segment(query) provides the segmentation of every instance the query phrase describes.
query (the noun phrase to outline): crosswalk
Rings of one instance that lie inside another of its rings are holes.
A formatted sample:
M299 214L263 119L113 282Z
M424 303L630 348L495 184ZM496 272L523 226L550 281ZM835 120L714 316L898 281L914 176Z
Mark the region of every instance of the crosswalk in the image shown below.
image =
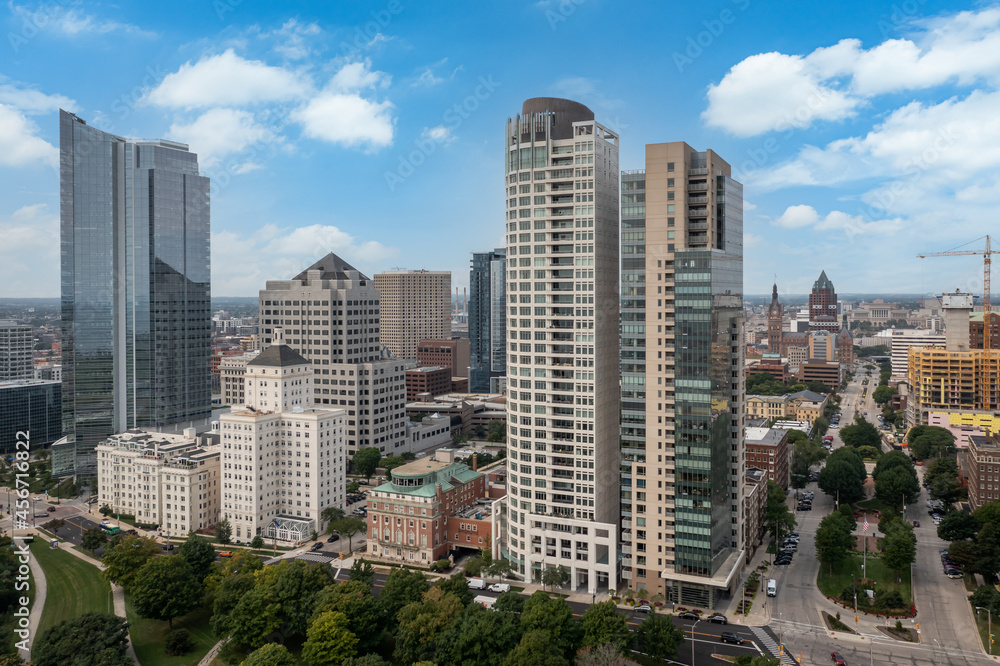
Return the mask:
M765 648L774 656L779 658L781 664L786 665L795 665L796 661L790 657L786 651L779 656L780 649L778 643L765 631L761 627L749 627L759 643Z

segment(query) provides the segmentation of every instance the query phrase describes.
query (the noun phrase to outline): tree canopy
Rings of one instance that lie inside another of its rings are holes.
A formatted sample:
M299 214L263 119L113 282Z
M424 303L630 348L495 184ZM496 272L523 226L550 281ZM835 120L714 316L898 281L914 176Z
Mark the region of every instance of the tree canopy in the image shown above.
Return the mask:
M354 466L354 471L358 474L364 476L366 480L370 480L371 476L374 475L382 458L380 451L376 448L372 447L366 447L358 450L351 459Z
M841 447L832 453L828 458L826 464L819 474L818 485L826 493L834 498L838 498L841 503L852 503L864 498L863 483L867 477L867 472L863 461L856 451L848 447Z
M151 537L141 537L133 535L125 535L105 550L102 561L105 568L100 575L107 581L115 583L129 589L132 580L136 574L146 563L160 552L160 545Z
M325 611L314 619L307 631L307 639L303 645L302 654L303 659L311 665L318 666L329 664L342 663L345 659L355 656L358 639L356 635L350 631L348 620L345 614L339 612Z
M862 417L860 414L856 414L854 423L840 429L840 438L845 445L853 447L872 446L877 448L881 448L881 436L875 426Z
M201 584L210 573L216 557L214 549L208 541L197 536L191 531L188 537L178 550L177 554L190 564L195 579Z
M823 517L817 529L815 539L817 559L823 564L829 567L832 575L833 566L844 560L851 548L852 542L850 527L845 518L840 513L836 512Z
M133 577L129 589L133 606L141 617L157 620L167 620L170 627L174 618L184 615L199 606L204 594L203 582L197 579L192 568L181 554L150 559Z
M636 632L636 647L639 651L649 655L655 659L664 660L675 658L679 647L685 640L683 631L674 625L672 615L650 614L639 626Z
M616 646L620 652L624 652L632 642L632 636L624 616L617 611L617 606L612 600L591 605L584 613L582 619L583 639L581 644L585 647L595 647L605 644L610 644Z
M74 619L62 622L46 630L34 643L31 656L35 666L131 666L132 661L126 654L128 643L127 621L123 618L103 613L88 612Z

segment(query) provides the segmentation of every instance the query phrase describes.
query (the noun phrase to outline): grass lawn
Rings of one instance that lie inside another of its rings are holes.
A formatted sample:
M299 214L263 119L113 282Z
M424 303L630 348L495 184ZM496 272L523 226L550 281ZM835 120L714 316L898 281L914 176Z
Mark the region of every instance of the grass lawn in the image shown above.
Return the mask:
M138 660L142 666L196 666L218 640L213 636L210 626L211 609L207 607L193 612L181 618L174 618L174 628L186 628L195 646L193 651L183 656L169 657L164 654L163 645L168 628L168 623L164 621L150 620L139 617L126 596L126 614L130 627L130 635Z
M829 575L829 566L821 565L817 583L820 590L824 595L839 599L843 590L852 585L852 576L860 579L862 575L862 557L851 555L833 569L833 576ZM877 582L876 589L895 589L899 591L907 607L912 603L912 595L909 569L902 572L901 583L896 583L895 572L887 568L879 558L867 557L867 577Z
M50 549L47 543L37 539L31 545L32 554L43 569L46 579L47 595L38 630L40 635L47 629L63 621L75 618L87 612L93 611L107 613L110 588L108 584L100 579L98 568L60 549Z
M989 650L988 643L988 632L989 624L987 614L982 612L978 612L973 608L973 613L977 618L977 628L981 643L984 647L984 650ZM995 640L992 654L996 655L1000 654L1000 645L997 645ZM994 625L993 629L994 637L998 632Z

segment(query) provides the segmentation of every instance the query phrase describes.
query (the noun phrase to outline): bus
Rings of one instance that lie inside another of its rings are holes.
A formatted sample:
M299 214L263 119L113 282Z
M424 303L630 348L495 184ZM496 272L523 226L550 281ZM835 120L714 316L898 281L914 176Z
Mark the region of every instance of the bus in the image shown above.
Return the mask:
M100 527L105 534L109 537L119 534L121 531L118 526L102 524Z

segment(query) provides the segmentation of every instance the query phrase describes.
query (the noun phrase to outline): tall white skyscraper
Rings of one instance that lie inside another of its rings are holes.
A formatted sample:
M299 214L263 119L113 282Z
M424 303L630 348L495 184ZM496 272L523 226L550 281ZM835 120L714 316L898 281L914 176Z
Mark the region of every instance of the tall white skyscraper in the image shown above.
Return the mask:
M261 338L264 345L272 343L274 327L283 327L285 343L311 362L314 376L313 387L315 405L319 407L339 407L347 412L346 432L348 453L352 454L360 448L375 447L388 457L407 446L405 410L405 369L402 360L389 358L380 340L380 295L372 280L331 252L290 280L269 280L259 296Z
M591 592L617 584L619 573L619 444L618 135L595 121L593 112L582 104L557 98L536 98L525 101L520 115L507 120L505 162L507 262L508 490L504 554L527 579L538 581L545 568L563 566L570 572L570 587Z

